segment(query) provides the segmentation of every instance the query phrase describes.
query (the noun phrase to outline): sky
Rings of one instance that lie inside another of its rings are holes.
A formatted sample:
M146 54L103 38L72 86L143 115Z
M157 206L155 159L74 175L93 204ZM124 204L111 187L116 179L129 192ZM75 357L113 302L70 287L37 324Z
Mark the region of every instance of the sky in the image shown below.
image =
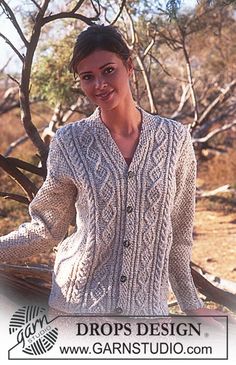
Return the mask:
M20 62L18 58L4 40L0 36L0 71L5 65L9 59L12 55L14 56L9 63L4 72L20 72ZM14 26L11 23L5 16L0 16L0 33L4 34L14 45L18 49L22 48L22 43L19 36L15 30ZM26 1L18 0L10 0L6 2L14 8L24 3L26 4L30 4L30 1L24 0ZM182 7L186 6L188 7L192 7L197 4L197 0L182 0L183 2ZM61 0L56 0L56 4L59 5L64 2ZM20 22L20 20L17 16L17 11L16 16L18 21Z

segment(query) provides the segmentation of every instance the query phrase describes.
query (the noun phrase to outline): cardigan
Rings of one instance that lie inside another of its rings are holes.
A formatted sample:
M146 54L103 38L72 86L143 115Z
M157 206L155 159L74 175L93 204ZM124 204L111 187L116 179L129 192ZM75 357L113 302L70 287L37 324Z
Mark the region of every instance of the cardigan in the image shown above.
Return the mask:
M61 127L56 133L51 143L47 164L48 170L46 179L29 206L31 221L23 224L16 230L0 238L0 260L5 261L38 253L58 244L58 249L55 261L49 305L57 310L69 313L90 314L90 313L132 315L168 315L168 292L170 283L182 311L201 308L203 304L197 293L191 274L190 265L191 252L193 241L193 229L195 202L196 161L189 131L187 127L178 122L149 113L138 107L142 115L141 131L138 144L130 164L128 165L106 126L101 120L99 107L90 117ZM65 239L68 227L76 214L76 231Z

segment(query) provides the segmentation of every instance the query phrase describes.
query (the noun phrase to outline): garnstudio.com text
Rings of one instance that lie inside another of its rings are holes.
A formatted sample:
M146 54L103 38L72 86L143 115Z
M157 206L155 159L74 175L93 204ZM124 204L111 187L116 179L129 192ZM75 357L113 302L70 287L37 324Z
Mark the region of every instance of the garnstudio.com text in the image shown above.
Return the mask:
M185 346L179 342L174 343L156 342L138 342L126 343L122 342L104 343L96 342L91 346L67 346L60 347L61 354L68 355L85 355L90 354L90 357L92 354L99 355L130 355L128 354L137 355L175 355L187 354L192 355L211 355L213 350L211 346Z
M95 322L87 323L80 322L76 324L77 330L76 335L79 336L129 336L131 335L142 336L191 336L195 335L200 336L201 334L201 323L181 323L161 322L149 323L139 322L132 324L129 322L121 323L123 322L117 322L113 323L105 322L101 324Z

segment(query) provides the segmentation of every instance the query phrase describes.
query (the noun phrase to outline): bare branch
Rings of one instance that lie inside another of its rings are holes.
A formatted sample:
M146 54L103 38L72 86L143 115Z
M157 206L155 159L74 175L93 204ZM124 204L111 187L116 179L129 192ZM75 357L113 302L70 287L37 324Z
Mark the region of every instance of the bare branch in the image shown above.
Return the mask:
M231 129L232 127L236 126L236 120L229 124L227 124L225 125L212 131L205 136L200 138L193 138L193 143L205 143L209 141L211 139L218 134L219 134L226 131L227 130Z
M0 192L0 197L3 197L5 199L13 200L24 204L28 205L30 204L30 200L29 200L25 197L21 195L15 194L4 192Z
M217 116L216 116L212 119L208 119L196 129L194 131L194 135L193 133L194 138L199 138L203 137L207 134L208 134L212 127L218 123L222 123L223 120L229 120L230 117L231 119L231 120L235 117L236 111L236 105L234 102L233 104L228 106L228 107L225 106L222 111L218 110Z
M157 109L155 104L154 99L153 93L149 77L148 78L148 73L144 63L139 53L137 51L136 55L136 59L139 66L141 70L146 87L147 91L150 108L151 113L157 113ZM136 40L138 44L138 36L135 30L134 23L132 18L127 8L125 8L129 20L131 32L132 34L132 45L129 47L132 49L136 42Z
M224 102L227 97L232 90L236 87L236 79L235 79L230 82L230 83L226 88L221 90L221 92L207 107L204 111L199 118L197 122L197 125L199 125L203 124L206 119L207 118L208 118L210 114L215 108L218 104Z
M133 49L133 47L135 43L136 39L135 35L135 31L133 21L129 12L126 6L125 9L125 10L128 17L130 26L131 38L131 45L128 45L130 49Z
M182 40L182 48L186 64L187 75L190 88L190 92L193 106L194 112L194 120L192 125L196 125L198 121L199 116L198 107L198 103L194 86L194 82L192 72L190 60L188 52L186 47L185 40L185 36L184 32L178 23L178 27L181 34Z
M17 182L20 186L26 193L30 201L33 199L38 190L36 186L19 170L12 164L6 158L0 154L0 166L7 174L11 176L13 180Z
M43 169L29 163L16 158L10 157L8 157L7 160L8 161L13 164L17 167L24 170L32 173L42 177L46 174L43 173Z
M221 186L213 190L209 191L204 191L198 190L197 193L197 198L201 198L214 196L220 193L235 193L236 191L236 189L234 189L228 184Z
M85 1L86 0L81 0L79 1L78 1L77 5L73 8L71 12L75 13L82 5Z
M89 18L81 14L77 14L72 11L68 12L63 12L45 17L42 20L42 26L43 26L48 23L55 20L65 18L72 18L77 19L82 21L88 25L91 25L89 26L96 24L93 22L99 20L99 14L96 15L96 16Z
M33 1L33 4L37 7L39 11L41 11L41 7L40 6L35 0L31 0L32 3Z
M2 73L6 70L5 69L11 61L13 57L13 55L11 55L6 62L5 65L2 65L4 66L0 69L0 73Z
M8 77L19 86L20 86L20 82L15 78L9 74L7 74Z
M139 54L137 54L136 57L137 62L140 68L143 75L143 76L145 83L148 95L149 105L150 103L150 109L151 113L157 113L157 109L154 100L154 98L151 85L150 80L148 77L146 68Z
M51 280L52 269L47 266L43 264L30 265L8 264L0 264L0 273L5 272L3 273L7 273L10 276L18 277L24 279L28 277L32 278L36 278L44 281L48 284Z
M5 152L3 156L6 157L8 157L16 147L22 144L28 140L29 138L29 137L26 133L25 135L19 138L15 141L11 143ZM39 133L43 131L46 127L45 125L44 127L43 127L38 130L39 132Z
M120 16L123 10L126 3L126 0L122 0L122 4L121 5L118 13L115 18L111 23L111 25L114 25L116 23Z
M19 57L22 62L24 62L24 58L16 48L6 36L1 33L0 32L0 37L2 37L5 41L12 49L17 56Z
M155 40L152 38L149 44L146 48L143 54L143 60L146 56L146 54L147 56L149 52L155 43Z
M174 79L174 80L186 83L187 81L183 79L178 78L171 74L165 67L156 57L151 54L149 54L150 58L154 60L155 62L159 64L164 73L166 73L166 75Z
M39 39L43 22L43 18L48 6L50 0L44 0L42 4L41 10L37 13L28 48L27 49L24 62L24 66L22 69L21 79L19 91L21 107L21 120L24 127L31 140L36 147L39 151L40 157L42 162L43 168L46 168L46 161L48 152L48 148L41 138L37 129L33 123L31 115L29 95L30 95L30 79L33 59L34 55Z
M3 8L4 12L10 20L17 31L19 35L26 47L28 47L29 43L25 37L20 26L17 21L12 9L11 10L10 6L3 0L1 2L1 7Z
M219 288L218 288L212 284L200 273L193 266L191 267L191 271L193 278L194 282L198 290L210 300L211 300L217 303L221 304L234 311L236 310L236 296L233 294L225 291Z
M175 118L179 115L186 103L189 97L190 93L190 89L189 84L185 85L182 85L182 93L178 108L176 110L171 116L171 118Z
M101 12L101 7L105 9L105 7L101 5L99 0L96 1L98 5L98 10L94 4L93 0L90 0L90 2L95 12L99 17Z

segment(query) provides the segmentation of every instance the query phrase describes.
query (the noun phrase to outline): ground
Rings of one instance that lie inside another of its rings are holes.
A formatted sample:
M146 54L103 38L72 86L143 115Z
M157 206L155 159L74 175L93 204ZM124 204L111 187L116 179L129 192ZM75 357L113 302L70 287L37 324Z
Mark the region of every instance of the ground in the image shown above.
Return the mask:
M226 214L221 211L217 211L207 210L200 201L196 208L195 233L192 257L193 262L201 266L214 275L227 279L236 281L236 213L230 213Z

